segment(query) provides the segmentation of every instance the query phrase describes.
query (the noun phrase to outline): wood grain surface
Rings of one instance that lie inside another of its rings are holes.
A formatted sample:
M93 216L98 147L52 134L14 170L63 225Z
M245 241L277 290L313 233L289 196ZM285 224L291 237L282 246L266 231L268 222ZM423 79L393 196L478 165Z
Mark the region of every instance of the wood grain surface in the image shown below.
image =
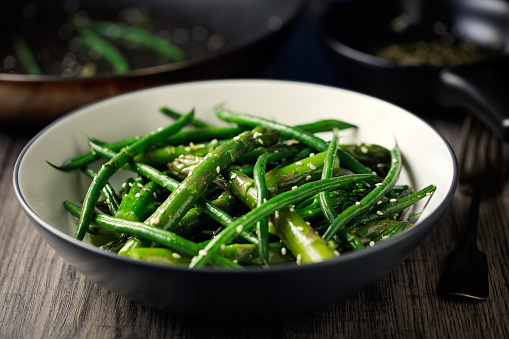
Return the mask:
M15 129L0 124L0 338L260 338L509 338L509 187L498 197L485 200L481 207L480 220L479 246L487 254L490 268L490 298L480 302L439 298L436 291L444 259L457 245L464 235L469 198L458 192L438 224L426 240L412 253L410 257L382 279L348 298L314 311L287 317L269 319L213 320L179 316L144 307L114 294L92 282L64 261L52 248L47 245L26 217L16 199L12 183L13 168L18 154L37 130ZM318 55L315 34L310 25L316 25L316 10L324 0L312 0L310 8L290 40L288 50L283 51L282 60L268 73L268 77L338 84L323 62L313 62ZM461 116L440 114L426 118L450 143L456 151L459 147ZM302 39L310 46L302 51ZM290 63L285 60L285 56L294 58Z

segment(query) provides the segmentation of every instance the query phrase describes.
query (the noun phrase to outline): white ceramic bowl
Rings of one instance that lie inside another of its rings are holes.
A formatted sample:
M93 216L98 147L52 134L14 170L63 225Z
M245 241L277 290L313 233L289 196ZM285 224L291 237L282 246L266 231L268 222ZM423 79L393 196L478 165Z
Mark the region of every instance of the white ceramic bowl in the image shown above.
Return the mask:
M153 88L121 95L89 105L70 113L48 126L32 139L21 153L15 167L14 184L17 196L24 210L50 245L72 265L88 277L114 292L152 307L185 314L204 315L215 312L222 314L235 313L236 307L248 302L248 314L283 314L316 307L349 295L380 278L401 262L419 245L440 218L455 192L458 172L455 156L448 144L433 128L416 116L392 104L361 94L341 89L306 83L264 80L220 80L187 83ZM78 173L62 173L47 165L46 160L59 165L71 157L88 150L86 136L112 141L135 135L141 135L168 123L168 118L158 112L160 107L167 106L184 112L194 107L198 118L220 123L213 113L213 107L220 103L234 111L258 115L293 125L328 118L341 119L360 126L353 137L361 141L392 147L396 139L401 150L406 167L401 180L418 189L435 183L437 190L424 208L425 200L416 207L423 212L413 228L372 248L346 254L324 263L300 266L287 266L231 272L211 269L190 270L184 267L171 267L134 261L105 252L86 243L73 239L77 223L64 209L62 203L65 199L77 202L84 197L88 182ZM238 296L246 292L257 297L247 300ZM227 296L212 292L222 290ZM268 311L265 306L268 302L271 306ZM206 303L208 308L199 307Z

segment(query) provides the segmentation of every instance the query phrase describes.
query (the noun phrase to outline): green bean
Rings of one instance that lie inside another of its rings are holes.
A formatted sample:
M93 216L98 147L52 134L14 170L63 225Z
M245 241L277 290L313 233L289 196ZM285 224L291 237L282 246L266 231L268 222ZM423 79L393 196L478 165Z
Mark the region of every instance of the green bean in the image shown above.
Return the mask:
M87 230L98 198L102 189L112 175L122 166L130 160L136 155L164 139L170 134L174 133L184 127L192 118L194 114L190 113L177 120L175 123L153 132L128 146L118 153L115 157L111 159L102 166L97 175L93 180L86 194L83 205L82 213L76 234L77 240L82 240Z
M377 203L395 184L399 177L402 167L401 158L399 149L396 145L391 151L391 167L387 175L384 179L382 183L379 184L358 203L355 204L346 209L339 214L330 225L325 232L323 236L326 241L331 240L333 236L339 232L348 222L357 216L366 211Z
M370 221L376 220L382 217L391 217L396 215L402 212L409 207L413 205L418 201L425 197L429 197L436 189L436 185L430 185L418 191L403 197L397 199L395 198L388 200L387 203L377 208L360 215L354 219L349 222L347 226L350 229L356 228Z
M102 190L101 193L105 199L111 213L114 214L116 213L121 203L119 197L113 188L109 183L106 183L106 184ZM94 179L97 174L95 171L90 168L83 168L83 171L89 178Z
M334 161L338 146L338 130L334 128L333 134L324 162L322 174L322 179L330 178L333 173ZM337 216L332 203L330 193L329 191L323 191L318 194L321 207L326 220L331 224ZM338 236L349 245L350 249L356 250L363 249L363 245L356 235L351 232L347 227L343 227L338 232Z
M175 110L168 107L162 107L161 106L160 111L161 112L167 116L172 117L170 118L176 119L180 118L183 114ZM210 124L206 122L195 117L192 120L191 124L196 127L215 127ZM192 110L194 111L194 107Z
M99 22L90 22L86 25L98 33L109 38L116 39L121 39L138 44L153 50L158 53L167 57L174 62L182 61L186 59L186 55L184 51L175 45L164 39L159 37L144 29L138 27L112 22Z
M233 126L225 126L223 127L204 127L188 129L183 130L163 141L167 144L174 145L179 145L188 144L191 142L196 143L215 139L219 140L231 138L236 136L244 131L249 130L245 127Z
M316 133L330 131L335 128L341 130L352 128L357 128L357 126L343 121L332 119L325 120L321 120L311 123L298 125L299 128L307 132L312 133Z
M213 127L190 129L180 131L163 140L164 143L173 145L186 144L193 141L196 142L207 141L213 139L225 139L233 137L245 130L245 128L231 126L226 127ZM93 154L93 152L87 152L66 161L61 166L57 166L47 161L48 164L57 169L64 171L70 171L84 167L100 158L99 156ZM95 144L100 144L104 147L117 151L138 141L143 136L136 136L114 142L106 143L95 139L91 139ZM138 155L138 159L144 156L142 155Z
M110 63L113 68L114 72L121 74L129 71L131 68L128 61L116 47L105 40L98 35L93 31L85 27L81 27L79 30L79 38L82 43L90 48Z
M26 71L30 75L38 75L43 74L34 56L24 40L21 36L16 36L13 40L12 44L16 54Z
M277 152L279 153L266 153L259 156L255 164L254 171L254 184L256 191L256 207L262 206L268 198L268 190L265 181L265 174L267 162L279 160L288 156L286 153ZM256 225L259 243L259 255L265 266L269 266L268 261L268 246L269 242L268 223L268 217L264 217L257 221Z
M305 184L290 191L282 193L277 196L270 199L262 206L254 209L250 211L243 216L236 219L208 244L200 254L192 259L190 267L200 267L206 264L212 254L216 253L222 245L230 242L236 235L252 225L261 218L265 217L273 213L277 210L289 205L306 197L317 193L323 190L333 189L353 182L365 180L374 176L373 174L357 175L349 175L322 180Z
M201 248L198 244L181 237L169 231L163 230L143 223L123 220L99 213L93 213L91 220L94 224L110 230L128 234L152 241L164 246L168 247L183 254L193 256L198 254ZM241 266L225 258L215 255L212 259L212 263L226 267L241 268ZM64 206L73 216L78 217L82 214L82 208L69 201L65 201Z
M282 136L295 139L321 152L326 151L328 147L327 143L322 139L298 127L292 127L263 118L254 116L247 114L236 113L222 108L216 109L216 115L221 119L230 122L236 123L240 125L251 126L256 126L261 125L269 127L279 131ZM371 171L346 152L339 150L337 155L341 163L355 173L362 174L369 174Z

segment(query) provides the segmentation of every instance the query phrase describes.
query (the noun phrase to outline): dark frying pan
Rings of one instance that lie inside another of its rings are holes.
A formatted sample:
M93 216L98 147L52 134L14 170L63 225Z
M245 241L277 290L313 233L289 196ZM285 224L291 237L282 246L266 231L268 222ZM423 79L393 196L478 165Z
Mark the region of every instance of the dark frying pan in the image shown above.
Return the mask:
M366 0L331 2L323 14L321 22L321 36L325 55L334 70L355 89L395 103L418 113L425 113L452 108L469 109L507 141L509 141L509 49L509 2L505 0L485 0L481 1L461 0L435 1L406 0L385 2ZM470 42L490 55L481 61L457 65L429 66L421 65L407 66L372 54L375 48L384 44L434 38L436 34L437 21L455 38ZM406 21L404 30L394 29L403 17Z
M0 119L1 123L46 123L71 110L87 103L112 95L148 86L201 79L243 76L253 76L263 69L277 53L289 29L300 13L305 0L170 0L134 0L116 1L92 0L45 0L37 2L25 1L10 1L3 5L0 14L0 21L3 49L8 48L7 37L20 30L19 23L24 20L24 26L28 25L23 15L30 17L34 15L54 21L65 20L69 6L75 6L80 10L99 15L101 19L114 20L123 9L140 5L169 30L179 29L188 33L188 38L181 46L188 54L190 58L180 62L136 69L120 75L99 74L91 78L75 77L65 78L59 75L30 76L23 74L0 73ZM208 34L216 33L223 41L219 48L209 49L206 39L193 39L193 27L205 27ZM32 27L33 39L43 40L44 28Z

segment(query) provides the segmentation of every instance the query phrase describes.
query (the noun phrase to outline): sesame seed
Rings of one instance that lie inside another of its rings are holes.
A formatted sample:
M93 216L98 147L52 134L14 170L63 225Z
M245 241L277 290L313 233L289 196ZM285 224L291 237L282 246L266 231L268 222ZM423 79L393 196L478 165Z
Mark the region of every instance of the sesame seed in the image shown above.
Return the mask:
M151 218L151 222L150 220L151 225L155 225L159 224L160 220L159 218L153 218L152 220Z
M174 252L173 254L172 252L172 257L176 258L177 259L181 258L181 255L178 253Z
M212 145L216 145L218 143L218 139L213 139L211 142Z
M263 135L263 134L259 132L256 132L253 134L253 138L257 138Z
M431 192L427 192L426 195L427 196L431 196L432 195Z
M137 183L137 185L139 188L143 188L143 184L139 183Z
M239 136L235 136L233 139L234 141L235 139L235 141L240 139L240 137Z
M304 227L300 226L297 226L296 229L297 231L302 232L304 231Z
M355 205L358 206L361 204L358 200L356 203L355 201Z
M380 211L376 211L377 215L382 216L383 214L384 213Z
M309 157L311 157L315 156L315 153L311 153L310 152Z
M372 247L376 244L375 243L374 241L370 241L369 246Z
M234 172L230 177L231 179L235 179L237 176L236 172L235 174Z
M237 263L239 262L237 261L239 260L235 259L233 260L232 261L232 262Z
M395 202L398 200L394 198L393 198L389 200L391 201L389 202Z
M281 253L283 256L287 254L287 249L284 247L281 248Z
M142 196L141 195L140 193L136 193L135 196L136 197L138 198Z
M380 205L381 203L382 205L382 200L380 200L376 203Z
M363 146L360 148L360 149L362 153L367 154L368 152L368 151L367 147Z
M220 168L221 167L217 166L216 171L218 173L220 173Z
M316 166L311 163L309 163L307 164L310 169L312 170L316 170Z
M336 250L333 251L334 255L339 256L340 256L340 252Z
M236 232L239 233L241 233L243 229L243 226L242 225L238 225L236 228Z
M303 162L302 161L298 161L294 164L299 165L303 165Z
M307 175L309 176L306 176L305 180L308 181L313 177L311 175Z
M393 159L392 160L393 163L397 163L398 161L399 160L395 158Z
M222 251L226 246L225 244L221 244L220 248L221 248Z
M289 211L294 212L295 210L294 206L291 206L289 209Z
M384 236L383 235L381 239L384 240L388 239L390 237L387 235Z
M263 200L263 203L265 203L267 202L267 198L263 198L262 202Z
M131 182L129 182L129 186L132 187L135 185Z
M125 188L126 184L125 182L123 183L122 183L121 187L124 188Z
M207 255L207 251L203 249L198 252L199 256L203 256L202 257Z
M382 185L382 183L376 183L375 186L377 186L377 187Z
M301 259L302 255L300 254L298 254L296 260L296 262L299 266L301 263Z
M263 139L259 139L257 140L259 144L263 145L264 141L263 143Z
M291 189L293 190L299 187L297 186L293 186Z

